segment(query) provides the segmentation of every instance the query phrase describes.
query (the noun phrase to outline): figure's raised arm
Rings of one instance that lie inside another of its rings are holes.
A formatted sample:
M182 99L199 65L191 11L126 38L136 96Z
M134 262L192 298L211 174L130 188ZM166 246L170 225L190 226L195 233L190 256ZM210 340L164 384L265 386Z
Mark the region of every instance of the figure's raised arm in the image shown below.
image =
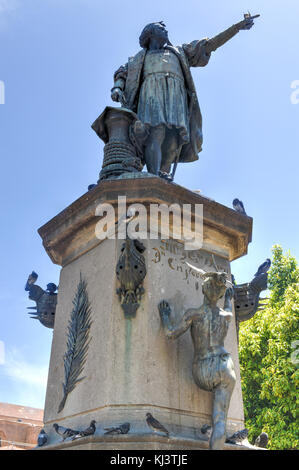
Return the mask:
M234 296L234 291L232 287L231 287L227 289L225 293L224 306L225 307L223 307L226 312L231 312L231 314L233 309L232 306L232 300Z
M223 45L229 40L235 36L240 30L251 29L254 23L254 19L260 16L260 15L251 16L250 13L244 15L244 19L238 23L234 25L212 38L211 39L207 38L205 39L192 41L192 42L187 44L183 44L182 47L185 53L190 67L201 67L207 65L211 56L211 53Z
M197 309L188 309L183 316L179 323L175 327L170 320L171 308L167 301L162 300L159 305L159 311L165 334L168 339L176 339L188 330L191 325L193 320L201 314L201 308Z
M244 19L236 24L233 25L229 28L212 38L207 40L207 43L205 47L207 54L214 51L223 45L237 34L241 30L249 30L254 24L254 19L261 15L257 15L251 16L249 13L244 15Z

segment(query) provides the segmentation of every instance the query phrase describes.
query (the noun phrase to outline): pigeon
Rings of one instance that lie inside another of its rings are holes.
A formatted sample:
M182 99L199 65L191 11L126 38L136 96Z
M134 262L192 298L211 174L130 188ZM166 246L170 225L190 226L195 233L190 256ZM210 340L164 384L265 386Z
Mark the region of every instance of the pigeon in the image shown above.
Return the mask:
M80 434L82 437L92 435L95 433L96 429L96 421L94 420L93 419L90 423L89 427L84 430L80 432Z
M37 443L38 447L41 447L46 444L48 439L47 435L44 430L45 429L42 429L39 434L38 437Z
M263 432L256 438L255 442L255 446L262 448L266 448L268 443L268 434L264 432Z
M259 276L259 275L267 273L267 272L270 268L271 264L271 260L268 258L267 257L266 261L259 266L258 270L254 276L255 277Z
M66 428L62 426L60 426L56 423L54 423L53 426L54 430L55 428L56 433L63 437L62 441L64 441L66 439L80 434L80 431L76 430L73 430L69 428Z
M32 272L28 277L25 287L25 291L30 291L30 289L31 285L35 284L36 281L38 277L38 274L36 272L32 271Z
M38 277L38 274L36 272L32 271L32 272L28 277L28 284L34 284L36 281Z
M247 438L248 436L248 429L245 428L245 429L235 432L233 435L226 439L227 444L228 443L235 444L238 442L241 442Z
M82 431L79 431L78 434L74 435L72 438L72 440L78 439L83 437L90 436L94 434L96 430L96 421L94 420L93 419L90 423L89 427Z
M52 295L56 292L57 288L56 284L52 283L48 283L47 285L47 289L46 289L48 293Z
M209 437L210 437L212 430L212 426L208 424L204 424L201 428L201 433L208 436Z
M237 199L234 199L232 204L234 209L238 212L242 214L246 215L246 214L243 203L239 199L235 198Z
M117 427L104 428L105 432L105 435L112 434L112 435L117 434L126 434L129 432L130 428L130 423L127 422Z
M90 191L96 187L98 185L96 184L90 184L88 187L88 191Z
M147 412L149 413L146 413L146 421L149 427L155 432L161 432L165 433L169 438L169 431L157 420L153 417L151 413Z

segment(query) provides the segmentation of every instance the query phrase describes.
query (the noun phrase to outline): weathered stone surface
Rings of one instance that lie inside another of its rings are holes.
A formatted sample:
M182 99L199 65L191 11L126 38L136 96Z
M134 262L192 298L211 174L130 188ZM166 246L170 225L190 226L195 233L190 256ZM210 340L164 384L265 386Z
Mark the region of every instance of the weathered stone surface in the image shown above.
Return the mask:
M97 430L93 440L85 441L87 448L125 448L129 449L164 448L203 448L206 444L200 430L203 424L210 423L212 396L195 385L192 375L192 343L188 332L177 341L172 343L165 338L158 310L158 303L165 298L174 308L174 315L177 319L188 307L198 307L202 302L201 279L185 262L207 271L215 270L212 258L212 253L219 269L230 272L229 260L246 252L251 235L251 219L240 215L233 211L190 191L157 178L140 179L105 182L81 198L39 230L45 246L52 259L63 265L60 280L45 410L45 429L49 436L49 445L58 445L59 438L52 428L54 422L73 429L84 429L93 418L97 421ZM105 240L101 242L95 237L94 230L99 218L94 215L96 206L101 202L112 202L116 206L118 194L127 196L127 202L157 202L204 203L204 245L202 250L186 251L180 240L142 240L147 273L143 283L145 291L134 319L125 318L116 290L120 285L115 272L123 240ZM57 410L63 394L62 386L64 375L63 357L66 351L67 327L72 308L72 302L80 274L85 278L92 311L92 321L87 359L83 372L84 378L69 395L60 414ZM231 322L225 344L234 361L237 379L228 414L228 430L232 432L244 428L235 322ZM157 443L146 423L144 415L149 411L169 430L176 446L161 437ZM117 445L103 437L105 427L116 426L124 422L131 422L130 432ZM80 440L70 446L80 446Z
M115 451L130 450L168 450L172 451L183 450L209 450L208 440L203 440L188 438L181 438L160 436L147 433L142 434L121 436L104 436L96 435L91 437L83 438L80 440L62 442L47 446L47 450L111 450ZM264 450L253 446L248 443L247 441L242 444L236 444L236 445L225 443L223 450ZM44 450L42 447L37 450Z
M173 183L169 183L158 177L132 178L109 181L103 181L96 187L82 196L59 214L39 229L39 233L43 240L44 247L54 263L64 266L94 247L100 243L95 234L95 226L99 219L95 214L96 208L99 204L108 203L117 206L118 196L127 196L127 204L141 203L148 207L150 203L160 204L164 203L170 205L174 203L185 204L203 204L204 218L204 225L203 230L204 244L203 248L227 258L231 261L246 254L248 245L251 240L252 228L252 218L241 214L208 198Z

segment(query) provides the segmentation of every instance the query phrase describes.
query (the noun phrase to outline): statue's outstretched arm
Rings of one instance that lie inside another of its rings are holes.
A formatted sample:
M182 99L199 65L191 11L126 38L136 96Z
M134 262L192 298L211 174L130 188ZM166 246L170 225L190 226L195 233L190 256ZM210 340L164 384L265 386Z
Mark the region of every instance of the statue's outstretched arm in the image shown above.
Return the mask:
M252 16L249 14L244 15L244 20L241 21L222 32L214 37L208 40L205 46L206 52L208 54L217 49L223 45L237 34L240 30L244 30L251 29L254 23L253 20L259 16L259 15Z
M212 38L208 40L205 47L207 53L210 53L214 51L223 45L237 34L240 30L237 23L229 28Z
M188 309L183 316L179 323L175 327L170 320L171 308L167 301L162 301L159 305L159 311L165 334L168 339L175 339L182 335L182 334L186 332L191 325L194 319L200 315L202 311L202 308L194 309Z
M240 30L249 29L253 26L254 23L253 20L260 15L251 16L249 12L248 14L244 15L244 20L243 20L227 29L214 37L210 39L195 40L188 44L183 44L182 47L184 51L190 67L202 67L207 65L211 56L211 53L220 47L237 34Z

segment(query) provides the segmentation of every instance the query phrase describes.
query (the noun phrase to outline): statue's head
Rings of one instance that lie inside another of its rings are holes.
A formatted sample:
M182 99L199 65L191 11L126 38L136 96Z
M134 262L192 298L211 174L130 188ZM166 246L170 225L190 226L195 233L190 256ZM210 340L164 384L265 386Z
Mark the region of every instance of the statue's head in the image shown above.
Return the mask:
M145 49L147 49L149 46L151 39L154 38L160 40L162 44L164 40L164 44L170 44L169 41L168 36L168 32L165 25L163 21L160 22L152 23L151 23L145 26L139 38L139 42L141 47Z
M203 294L212 302L216 302L222 297L223 297L226 291L227 275L225 272L208 272L201 276L203 277L202 290Z

